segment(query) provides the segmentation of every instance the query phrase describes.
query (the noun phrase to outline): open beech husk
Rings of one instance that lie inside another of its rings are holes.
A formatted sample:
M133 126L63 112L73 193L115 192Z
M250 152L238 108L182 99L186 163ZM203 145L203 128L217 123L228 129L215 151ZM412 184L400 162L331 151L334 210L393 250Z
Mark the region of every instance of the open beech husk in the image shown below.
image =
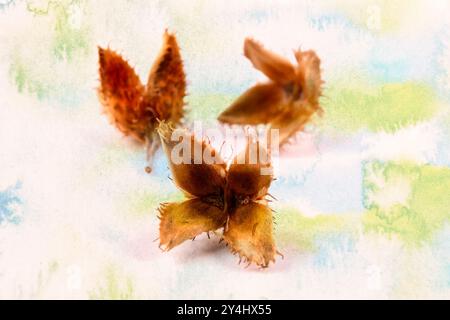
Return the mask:
M110 49L98 48L99 54L99 62L100 86L98 90L99 97L104 107L105 112L117 128L126 135L133 137L136 141L147 146L147 158L150 165L154 152L159 148L159 138L155 130L159 121L166 121L175 126L181 122L184 111L184 104L183 100L186 93L186 80L179 48L175 36L165 31L163 38L163 46L151 69L146 87L143 85L132 67L117 53Z
M267 124L272 129L280 129L280 146L285 143L298 132L304 129L305 125L310 122L314 114L322 110L319 104L322 83L320 71L320 60L314 51L304 51L298 50L294 52L297 64L293 65L286 59L266 49L259 43L251 39L246 39L244 45L244 55L250 60L254 67L262 72L269 78L268 82L255 85L246 91L239 97L225 110L219 115L218 120L224 123L231 124L248 125Z
M165 203L160 205L160 244L163 249L169 250L185 241L205 232L215 231L224 227L223 238L233 253L238 254L241 260L266 268L275 258L276 249L272 233L272 213L265 200L270 184L273 179L270 160L266 150L257 142L249 139L246 149L235 158L228 169L214 149L207 142L197 140L194 135L183 129L174 129L162 121L158 129L163 147L168 158L174 182L185 194L188 200L177 203ZM212 154L218 163L207 163L206 158L202 157L202 163L194 163L194 148L202 151L202 155ZM186 159L188 163L182 163L182 159ZM183 158L185 152L188 156ZM187 146L182 144L188 142Z

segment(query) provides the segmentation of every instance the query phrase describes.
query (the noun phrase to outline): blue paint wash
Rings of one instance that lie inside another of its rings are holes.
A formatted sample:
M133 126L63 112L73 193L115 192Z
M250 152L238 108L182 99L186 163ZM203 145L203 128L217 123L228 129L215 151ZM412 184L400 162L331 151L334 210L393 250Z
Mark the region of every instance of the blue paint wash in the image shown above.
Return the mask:
M360 32L360 28L347 17L345 15L337 13L328 13L315 16L307 16L308 21L314 29L320 31L324 31L328 29L332 29L334 27L338 26L342 26L351 30Z
M253 9L255 10L250 10L245 12L241 18L239 20L241 21L239 22L244 21L248 23L252 22L261 23L265 23L271 19L272 19L275 14L275 12L274 11L259 9Z
M353 212L363 212L364 209L362 192L363 188L362 181L363 177L362 172L362 162L358 159L337 165L330 165L328 157L326 158L327 153L334 153L344 156L348 153L359 154L362 152L362 133L348 138L336 141L328 139L322 140L318 146L320 155L316 163L301 172L295 172L295 175L287 176L279 176L276 181L272 184L270 193L274 195L281 201L288 203L292 201L294 202L300 197L306 199L313 207L322 212L343 214Z
M431 59L432 70L436 70L433 79L433 87L436 89L440 99L444 100L445 102L450 103L450 91L448 87L450 83L448 72L443 64L443 60L450 56L450 32L447 25L442 27L442 29L436 37L433 55L436 58Z
M450 224L447 225L435 238L431 246L432 250L433 256L438 262L438 272L435 273L434 286L442 290L447 290L450 286Z
M418 49L417 44L418 39L411 40L398 37L387 37L383 39L377 39L374 46L371 49L371 53L367 58L367 71L371 76L371 78L382 84L385 83L409 81L418 81L427 83L433 85L434 80L440 72L441 67L437 64L439 51L438 40L440 35L431 34L426 37L419 38L421 45Z
M345 264L347 262L351 265L351 261L347 261L347 256L355 253L355 239L353 235L348 232L336 232L319 236L315 239L314 244L317 249L317 253L314 255L313 262L316 267L323 268L336 268L336 266L344 264L346 268L351 266ZM336 257L338 257L339 261L336 261Z
M22 205L23 203L22 199L17 194L22 185L22 184L19 180L15 185L10 187L5 190L0 192L0 224L5 223L11 223L17 225L22 221L22 216L18 215L14 207L16 205Z
M0 0L0 11L5 10L11 5L14 5L15 3L15 1L13 0Z

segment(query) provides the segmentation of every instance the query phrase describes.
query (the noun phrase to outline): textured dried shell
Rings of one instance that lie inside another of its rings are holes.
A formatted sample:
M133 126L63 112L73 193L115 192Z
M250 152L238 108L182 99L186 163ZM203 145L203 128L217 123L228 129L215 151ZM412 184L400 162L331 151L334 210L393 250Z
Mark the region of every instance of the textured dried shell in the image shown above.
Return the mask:
M195 139L194 135L183 129L173 129L165 123L161 123L158 129L163 147L169 162L170 169L175 183L179 187L189 196L202 197L212 195L222 195L225 187L226 167L224 162L210 145L204 141L199 141ZM217 161L222 163L215 163L209 164L205 161L204 154L212 154L216 156ZM189 160L185 163L180 161L174 162L174 156L185 157ZM180 144L184 141L190 149L182 149ZM197 160L194 158L197 150L201 152ZM172 137L179 137L179 141L172 141Z
M267 267L270 262L275 262L275 258L276 250L273 237L273 229L272 212L266 205L254 202L250 202L249 204L238 207L235 211L230 214L227 224L227 228L224 233L224 238L233 253L237 253L242 259L249 264L254 263L259 266L263 267Z
M186 80L179 48L175 36L165 31L163 39L163 46L151 69L146 87L144 88L135 72L123 58L112 50L99 48L100 80L99 96L105 108L106 112L113 122L124 134L134 136L139 142L147 144L147 160L151 163L153 155L159 147L160 140L155 131L159 121L166 121L174 125L180 124L184 111L184 99L186 88ZM149 173L151 168L147 167Z
M265 148L255 141L249 141L245 150L235 157L228 170L227 179L227 186L232 195L239 202L251 200L261 199L265 197L269 188L271 181L273 180L271 162L268 154Z
M268 78L277 83L283 85L289 84L295 77L295 70L293 65L286 59L266 49L259 43L253 39L247 38L244 43L244 54L252 63L254 67L264 73Z
M284 144L299 131L304 129L305 125L311 120L314 114L322 111L319 102L322 82L320 72L320 60L313 51L304 51L298 50L294 52L297 63L295 67L283 58L265 49L258 43L251 39L246 39L244 47L244 54L250 59L254 66L268 76L273 81L263 85L256 85L245 92L217 118L220 122L232 124L247 124L251 125L264 124L269 124L271 129L280 129L280 145Z
M179 123L184 113L184 104L183 100L186 94L186 80L181 57L180 50L174 35L165 31L163 38L163 46L158 56L153 65L149 75L144 101L146 107L154 110L157 118L175 125Z
M139 142L144 142L148 131L148 123L152 121L153 115L144 109L142 103L144 88L132 67L117 53L109 49L103 49L98 47L100 68L99 71L101 84L98 93L106 113L117 127L121 131L125 134L134 136Z
M226 214L220 209L199 199L192 199L179 203L172 203L162 204L159 209L160 215L160 246L166 250L169 250L187 240L189 240L204 232L214 231L224 226L226 219Z
M252 87L244 93L223 112L219 116L218 120L224 123L237 124L246 124L253 125L270 123L274 117L278 116L282 109L283 103L285 103L286 97L285 91L281 87L274 83L266 83L264 84L258 84Z

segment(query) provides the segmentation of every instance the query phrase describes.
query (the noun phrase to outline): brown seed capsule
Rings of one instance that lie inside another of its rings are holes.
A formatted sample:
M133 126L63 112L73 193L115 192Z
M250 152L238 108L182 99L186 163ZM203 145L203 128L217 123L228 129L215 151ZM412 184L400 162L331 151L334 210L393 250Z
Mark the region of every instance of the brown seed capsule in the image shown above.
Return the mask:
M150 164L154 152L158 149L160 140L155 130L159 121L166 121L174 125L180 124L183 114L184 99L186 88L186 82L180 53L175 36L165 31L163 39L163 46L158 57L155 61L150 72L147 85L144 87L135 72L123 58L112 50L99 48L100 80L99 96L106 112L113 122L124 134L132 136L142 143L147 145L147 157Z
M262 267L267 267L270 261L274 261L275 252L275 246L272 234L272 215L264 199L272 180L270 160L265 149L256 142L250 140L245 150L235 158L228 171L215 151L209 144L196 140L194 136L185 130L178 129L174 130L162 122L157 130L160 134L163 147L169 160L171 170L175 182L185 193L191 199L180 203L161 204L159 210L161 214L160 231L161 246L169 249L204 232L214 231L225 226L224 239L233 252L236 252L249 263L254 263ZM215 160L220 163L205 163L206 158L202 157L200 163L182 163L183 156L177 153L183 140L189 144L183 151L190 155L184 159L192 162L194 148L216 155Z
M286 143L295 133L303 129L306 124L310 121L313 115L321 110L319 103L322 82L320 74L320 60L313 51L294 51L297 62L295 66L285 59L267 50L259 43L251 39L245 39L244 54L252 63L255 68L261 71L271 80L267 83L255 85L245 92L218 117L219 122L233 124L269 124L271 129L280 129L280 144Z

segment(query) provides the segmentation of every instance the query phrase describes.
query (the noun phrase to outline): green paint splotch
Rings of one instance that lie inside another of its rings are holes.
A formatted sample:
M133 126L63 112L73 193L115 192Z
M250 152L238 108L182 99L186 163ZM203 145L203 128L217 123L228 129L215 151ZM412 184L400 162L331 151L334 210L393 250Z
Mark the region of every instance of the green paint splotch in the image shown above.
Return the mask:
M60 263L56 260L52 260L47 263L48 264L43 264L37 275L35 291L33 294L34 298L35 298L39 299L43 297L44 292L49 284L50 284L53 278L60 268Z
M33 30L32 34L27 30L18 29L9 42L11 57L9 69L9 75L11 80L16 86L19 92L37 97L39 100L48 99L56 101L65 105L76 105L92 89L87 86L90 75L87 67L89 54L93 47L90 32L90 24L87 18L85 1L78 0L66 1L26 1L26 8L29 13L30 24Z
M406 126L428 120L433 117L438 109L439 103L431 87L423 83L417 82L409 82L381 84L371 84L360 79L353 81L341 80L337 79L328 83L324 92L325 97L321 100L325 113L323 119L325 125L341 131L350 132L366 129L376 132L380 131L393 132Z
M163 185L163 181L159 186L155 184L155 185L149 187L144 190L142 188L133 190L127 194L123 203L123 207L121 211L127 213L127 215L133 216L137 218L146 216L152 213L156 214L157 212L155 209L159 207L161 203L172 202L176 202L184 200L183 194L179 191L174 191L172 192L166 188L161 188Z
M355 1L333 1L325 2L329 5L337 12L341 12L353 22L357 27L384 34L396 32L408 27L412 20L411 18L415 16L417 21L423 17L417 17L417 13L424 9L424 1L420 0L399 0L395 1L387 0L374 0L364 1L359 0Z
M373 161L366 164L364 170L364 200L367 211L364 215L363 222L366 232L373 232L398 237L410 245L419 245L431 240L435 234L445 226L450 220L450 168L416 164L404 162L402 163Z
M96 289L92 290L89 294L89 298L95 300L125 300L136 299L135 291L133 281L129 276L125 276L121 270L117 266L109 265L106 269L104 273L102 281Z
M58 8L59 13L56 16L55 29L55 33L53 41L53 52L56 58L61 59L66 59L71 61L75 54L79 54L86 55L89 51L90 44L89 39L89 30L87 26L81 24L82 7L73 3L67 8L62 7Z
M89 35L89 28L87 24L83 23L83 18L86 8L85 1L79 0L67 0L53 1L49 0L44 2L40 1L27 1L27 10L35 15L34 19L38 19L43 16L50 18L50 20L46 20L50 23L50 35L52 36L51 47L53 55L58 59L66 59L69 61L77 54L87 54L90 46Z
M200 120L210 122L214 122L218 115L230 105L236 97L236 96L228 94L194 94L186 96L187 110L187 116L190 121Z
M45 75L41 76L38 71L37 73L31 64L25 63L21 57L17 55L14 58L10 66L9 73L12 80L17 87L18 91L21 93L35 94L39 100L41 100L47 97L51 94L52 89L52 85L50 81L46 81Z
M344 214L336 215L331 214L308 217L304 215L295 208L285 207L278 210L275 216L275 235L278 247L289 247L305 251L315 251L319 249L318 241L331 235L335 236L339 234L353 238L357 237L359 220L353 216Z
M48 60L42 60L40 65L33 64L28 58L18 54L13 59L9 67L9 76L11 81L16 87L18 92L22 94L27 94L36 98L41 101L46 100L55 101L63 105L70 106L79 105L80 101L84 100L87 96L86 89L88 89L83 77L77 78L76 68L76 64L71 66L64 62L58 62L52 63ZM68 74L64 75L60 74L56 69L60 70L64 68Z

